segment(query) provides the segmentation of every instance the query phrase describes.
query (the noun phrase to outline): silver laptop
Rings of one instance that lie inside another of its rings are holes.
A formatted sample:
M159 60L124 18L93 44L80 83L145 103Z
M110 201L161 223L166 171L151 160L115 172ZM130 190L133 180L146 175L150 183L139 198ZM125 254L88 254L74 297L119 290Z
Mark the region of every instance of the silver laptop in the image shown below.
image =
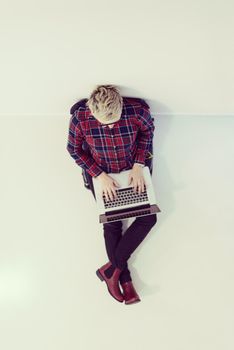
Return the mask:
M93 182L94 189L96 197L96 201L99 219L99 223L104 223L111 222L119 220L127 219L131 217L136 217L150 215L161 211L157 205L154 191L153 186L151 174L148 165L143 168L143 175L145 180L146 186L145 191L138 194L138 187L136 193L133 190L133 186L128 184L128 177L131 170L125 170L119 173L107 173L118 182L120 186L115 188L117 196L117 198L111 199L107 200L102 192L101 187L101 181L94 177L92 178Z

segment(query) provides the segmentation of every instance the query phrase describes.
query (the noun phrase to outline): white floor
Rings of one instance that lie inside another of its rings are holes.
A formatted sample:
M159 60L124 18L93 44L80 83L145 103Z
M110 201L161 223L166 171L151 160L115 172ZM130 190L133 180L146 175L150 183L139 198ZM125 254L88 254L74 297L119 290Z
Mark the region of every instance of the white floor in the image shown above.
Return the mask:
M234 241L233 197L234 120L230 117L179 116L174 118L163 116L156 119L154 174L155 192L162 212L158 214L158 222L144 241L128 260L135 286L142 299L141 303L127 306L114 300L95 274L96 269L106 262L106 255L102 227L97 220L95 203L91 193L84 188L80 170L66 150L68 117L24 117L8 117L0 119L1 187L0 301L1 334L0 341L1 348L5 350L110 350L124 349L133 350L151 349L166 350L233 350L234 344L233 332L234 320L234 259L233 255Z

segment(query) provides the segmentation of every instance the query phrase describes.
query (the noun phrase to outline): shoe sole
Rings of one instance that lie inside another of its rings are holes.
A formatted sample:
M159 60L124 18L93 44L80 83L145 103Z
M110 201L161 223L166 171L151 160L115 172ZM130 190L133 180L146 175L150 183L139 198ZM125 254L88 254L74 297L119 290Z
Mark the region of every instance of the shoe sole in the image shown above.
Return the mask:
M125 300L121 300L117 299L114 295L113 296L109 289L107 282L106 284L107 288L109 293L113 298L119 302L121 302L121 303ZM97 269L96 274L101 281L105 281L106 282L99 270L98 271Z
M136 300L132 302L126 302L125 300L125 305L128 305L135 304L141 301L142 300Z

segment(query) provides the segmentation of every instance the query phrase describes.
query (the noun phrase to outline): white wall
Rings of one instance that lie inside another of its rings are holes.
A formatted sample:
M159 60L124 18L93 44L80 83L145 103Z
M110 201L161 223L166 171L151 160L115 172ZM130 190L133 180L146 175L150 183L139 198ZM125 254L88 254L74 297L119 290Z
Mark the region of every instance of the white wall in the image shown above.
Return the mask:
M87 97L94 85L101 83L114 83L121 87L123 95L143 96L151 102L153 112L233 114L234 108L233 92L234 88L234 74L233 65L234 57L233 34L234 29L233 14L234 6L231 0L218 1L205 0L149 1L139 2L126 0L112 1L103 0L97 1L24 1L5 2L1 8L1 85L1 114L47 114L60 114L67 113L70 105L79 98Z
M144 2L139 5L134 2L28 2L22 2L4 4L1 13L1 88L0 123L1 186L0 301L0 347L5 350L66 350L149 349L172 350L232 350L234 345L233 333L234 309L233 209L234 108L231 96L233 88L233 49L231 42L233 2L207 1ZM122 305L109 296L105 286L96 276L95 272L106 260L102 226L97 222L95 202L90 192L84 188L80 170L66 150L70 106L79 98L86 97L98 83L113 83L120 86L123 95L144 97L149 102L155 121L154 156L154 180L156 196L162 212L158 214L158 222L128 261L135 286L142 299L141 303L129 306Z

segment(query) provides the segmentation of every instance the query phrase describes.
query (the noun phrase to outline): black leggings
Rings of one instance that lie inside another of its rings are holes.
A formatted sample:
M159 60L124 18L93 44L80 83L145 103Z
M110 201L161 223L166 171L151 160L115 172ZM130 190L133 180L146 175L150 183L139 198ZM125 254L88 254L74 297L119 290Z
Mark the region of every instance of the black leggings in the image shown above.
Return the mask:
M119 267L123 270L120 276L120 282L123 283L132 280L131 277L127 262L131 255L144 239L150 231L152 227L156 224L157 220L157 213L154 214L137 217L127 229L123 235L122 232L122 220L105 223L103 224L105 244L107 254L109 259L115 267ZM88 175L88 181L92 192L95 199L96 200L95 194L93 186L92 177Z

